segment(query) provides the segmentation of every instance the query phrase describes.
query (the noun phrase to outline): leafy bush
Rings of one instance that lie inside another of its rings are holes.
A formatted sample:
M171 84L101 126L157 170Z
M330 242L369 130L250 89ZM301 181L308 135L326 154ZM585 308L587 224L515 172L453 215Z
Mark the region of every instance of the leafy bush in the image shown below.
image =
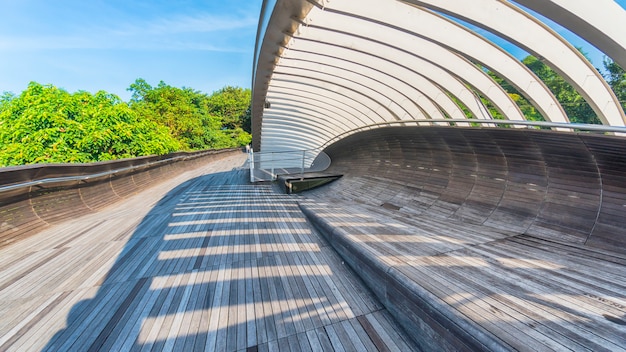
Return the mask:
M242 146L251 142L251 135L243 129L249 122L250 90L228 86L210 96L189 88L176 88L161 82L154 88L142 79L138 79L128 88L133 94L130 104L125 102L115 95L102 91L93 94L83 91L71 94L54 86L31 82L26 90L18 96L11 93L0 95L0 166L44 163L91 162L149 155L161 155L175 151L225 148Z
M161 81L156 87L152 87L144 79L138 79L128 88L132 93L130 107L140 115L157 123L168 127L175 138L179 140L183 148L189 150L225 148L242 146L251 142L251 135L242 129L250 107L250 90L232 87L226 87L209 96L189 88L178 88L170 86Z
M32 82L20 96L8 96L0 102L0 166L39 163L91 162L173 152L181 148L181 144L171 136L167 128L147 119L143 119L125 103L116 96L102 91L92 94L82 91L72 94L51 85L43 85Z

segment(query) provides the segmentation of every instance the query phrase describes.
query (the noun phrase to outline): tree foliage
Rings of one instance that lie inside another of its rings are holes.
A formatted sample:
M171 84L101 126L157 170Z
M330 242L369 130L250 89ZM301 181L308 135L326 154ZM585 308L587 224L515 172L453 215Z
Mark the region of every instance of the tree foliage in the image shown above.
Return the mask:
M128 104L118 97L103 91L93 94L82 91L71 93L51 85L43 85L33 82L19 96L9 93L0 94L0 166L19 165L34 163L90 162L168 153L181 150L211 149L241 146L250 143L251 135L242 129L250 103L250 91L233 87L226 87L210 96L189 88L176 88L161 82L155 87L150 86L144 79L138 79L130 87L133 96Z
M166 84L162 81L154 88L142 79L138 79L128 89L133 93L130 105L132 109L142 116L157 123L168 127L175 138L180 141L184 149L205 149L235 147L250 143L251 136L241 128L240 118L248 107L250 103L250 91L239 88L227 87L209 96L189 88L177 88Z
M235 129L240 128L250 133L249 123L250 125L250 109L251 93L250 89L245 89L237 87L227 86L213 93L208 99L208 108L211 114L223 117L223 126L229 129Z
M519 91L508 82L498 75L491 71L487 71L490 77L496 81L508 94L511 98L517 105L527 120L532 121L545 121L544 117L540 113Z
M18 96L5 95L0 102L0 165L4 166L37 163L90 162L172 152L180 148L180 143L171 136L166 128L148 120L142 119L116 96L102 91L92 94L82 91L72 94L51 85L43 85L33 82Z
M626 71L611 59L605 57L603 64L606 72L605 74L605 78L613 90L615 94L619 100L622 106L622 108L626 110Z
M571 122L594 124L602 124L597 115L583 97L560 75L531 54L521 61L542 80L555 96L565 111ZM620 102L623 109L626 109L626 71L610 59L605 57L603 64L604 68L602 72L605 79L613 91ZM494 73L486 69L485 70L509 95L517 104L527 119L534 121L545 121L544 117L536 109L523 95L505 80ZM487 101L486 106L490 106Z
M521 61L543 81L556 97L561 104L571 122L581 123L602 124L593 110L583 97L560 75L553 70L536 57L531 55Z

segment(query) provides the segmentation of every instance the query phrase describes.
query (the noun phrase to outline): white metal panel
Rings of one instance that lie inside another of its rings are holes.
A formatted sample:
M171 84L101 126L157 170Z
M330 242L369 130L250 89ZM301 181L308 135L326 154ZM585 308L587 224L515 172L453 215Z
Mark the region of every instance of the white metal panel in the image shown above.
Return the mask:
M409 95L416 101L417 105L422 107L428 113L429 109L419 102L425 99L428 99L441 108L449 116L453 118L465 118L465 115L449 96L443 88L434 82L421 75L409 67L403 65L398 60L394 60L376 55L372 52L365 52L315 41L311 41L306 44L308 52L303 52L293 49L286 51L284 55L292 55L292 53L302 53L302 55L315 55L320 56L324 53L329 53L328 58L344 61L350 61L361 66L363 71L369 74L374 74L379 71L381 75L386 75L396 80L398 89Z
M276 86L268 97L268 101L280 100L286 104L292 103L298 106L305 106L305 107L330 116L341 116L337 120L338 124L350 129L355 128L362 125L357 116L358 112L352 113L347 106L341 106L340 103L323 96L309 94L306 92L302 92L291 89L284 89Z
M338 104L345 110L349 112L351 116L355 117L355 122L361 125L373 124L375 120L371 117L372 113L366 106L343 95L313 85L301 84L297 82L289 81L282 81L274 79L270 86L270 90L277 89L287 93L292 92L299 95L308 95L314 99L321 101L327 101L334 105Z
M546 61L576 87L606 124L623 125L624 114L605 81L577 51L539 20L506 0L477 0L470 2L451 0L324 0L324 9L311 6L316 0L277 0L270 21L265 18L259 28L267 28L267 33L257 38L257 44L262 43L255 58L255 72L253 92L253 124L255 149L262 144L264 150L299 149L314 148L360 127L407 118L435 118L464 116L455 101L459 101L478 118L491 118L474 91L489 99L509 119L521 120L524 116L499 85L472 63L478 63L496 72L519 90L550 121L567 121L565 114L554 97L536 77L517 60L469 28L444 17L440 13L466 20L509 40ZM619 53L624 53L624 46L618 43L625 38L623 26L602 30L606 23L619 24L607 10L614 11L624 17L624 11L609 0L588 1L578 0L518 0L567 27L574 26L580 32L589 29L590 42L607 46ZM425 6L420 8L408 3Z
M443 118L444 116L436 105L427 99L422 103L426 106L421 106L411 96L406 93L411 93L411 88L394 79L390 76L370 68L355 64L349 61L335 59L321 55L309 54L307 59L303 59L288 57L282 58L280 65L295 66L311 70L320 70L328 74L336 76L340 76L376 90L388 97L405 112L398 113L406 115L402 119L416 116L419 118ZM426 115L422 109L429 109ZM293 49L288 52L295 52ZM424 95L415 96L417 98Z
M507 118L513 120L525 120L523 115L516 104L500 86L478 67L464 58L433 42L403 31L397 30L383 23L371 21L366 19L329 11L323 11L315 8L308 14L312 25L300 29L299 35L294 36L294 47L299 44L298 37L304 37L324 41L334 41L340 35L353 31L351 42L355 46L358 40L361 50L388 50L393 47L405 55L411 55L414 61L420 60L445 71L449 74L457 77L475 89L492 102L495 107ZM399 4L407 8L411 8L394 0L389 4ZM385 6L385 12L393 11L395 7L389 8ZM386 49L375 49L381 45L386 46ZM337 1L332 4L353 3ZM324 29L326 39L320 35ZM424 19L420 17L418 21Z
M363 112L362 120L372 123L381 122L391 120L398 120L389 111L375 101L360 92L352 90L348 87L340 86L330 82L324 81L314 78L304 76L296 77L292 75L275 72L272 81L280 81L282 86L287 86L298 87L303 90L315 91L321 94L328 94L344 101L348 104Z
M371 76L363 75L349 69L352 65L349 63L345 63L343 68L325 65L308 61L287 59L283 58L275 70L282 73L289 72L306 73L310 76L334 82L340 85L352 87L371 97L379 103L391 111L400 119L420 118L421 119L426 118L421 110L415 104L407 105L400 104L408 98L398 92L382 82L374 79Z
M267 96L271 101L275 101L286 109L292 109L312 115L319 114L325 116L332 117L331 123L338 125L343 130L355 128L359 126L349 113L339 108L305 96L295 98L293 95L284 95L274 91L271 96Z
M461 81L456 75L436 64L397 47L387 45L378 41L374 41L344 33L331 31L326 29L310 27L306 29L306 38L312 41L324 42L325 41L337 47L349 48L356 51L365 52L372 52L377 56L384 59L397 62L402 66L407 67L425 77L432 82L435 82L446 91L458 99L473 113L476 118L488 119L492 118L485 111L480 101L470 89L466 86L466 82ZM308 41L296 39L294 42L290 44L297 49L299 45ZM487 82L494 82L489 86L494 86L496 83L487 78Z
M348 1L334 3L340 10L354 13L394 25L417 36L426 38L470 58L475 62L479 62L498 74L519 90L539 111L548 121L561 122L568 122L567 116L556 98L540 79L533 74L527 67L514 57L498 46L459 24L430 11L414 7L408 7L402 3L395 0L375 0L376 6L384 6L386 11L379 11L372 0L364 0L357 3ZM497 9L486 11L475 2L471 6L463 5L459 6L458 1L433 1L429 2L444 3L454 2L457 7L474 10L478 9L482 12L490 12L491 17Z
M284 128L288 128L294 135L299 133L308 138L313 137L318 137L324 140L326 135L342 132L331 132L324 126L317 122L313 122L301 119L297 120L294 120L293 115L282 115L279 113L272 113L267 116L272 118L264 122L264 126L269 128L278 126L282 126ZM268 136L272 133L276 133L280 131L268 131Z
M349 129L336 124L337 120L330 116L326 116L317 112L309 112L298 109L284 108L280 105L277 107L272 107L271 114L266 115L271 118L263 122L269 125L269 124L273 124L278 120L286 123L291 126L311 126L317 130L321 131L326 135L331 135L341 133Z

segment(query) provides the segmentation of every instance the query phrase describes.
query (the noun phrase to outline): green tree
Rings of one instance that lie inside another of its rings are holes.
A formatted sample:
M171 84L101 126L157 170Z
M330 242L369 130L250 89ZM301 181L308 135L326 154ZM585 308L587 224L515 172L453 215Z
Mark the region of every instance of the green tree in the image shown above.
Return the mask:
M250 142L251 136L240 127L242 124L240 120L249 104L249 94L245 94L246 90L240 88L226 87L210 96L189 88L178 88L170 86L161 81L156 87L152 87L142 79L138 79L128 88L132 93L131 106L137 113L146 118L168 127L172 133L181 143L184 149L192 150L197 149L210 149L242 146Z
M487 71L488 75L498 83L507 93L511 98L518 106L527 120L534 121L545 121L544 117L540 113L519 91L508 82L502 78L498 75L491 71Z
M603 75L619 100L621 104L622 108L626 110L626 71L611 59L607 57L605 57L603 62L606 74Z
M31 82L26 90L16 97L4 100L0 112L0 165L4 166L37 163L89 162L132 157L155 154L165 154L180 149L180 144L169 133L167 129L151 121L142 119L116 96L102 91L92 94L82 91L72 94L51 85L43 85Z
M557 73L534 56L530 55L521 61L530 69L542 80L556 97L563 107L571 122L581 123L602 124L593 110L581 95Z
M245 89L237 87L227 86L213 93L207 100L209 112L217 116L221 116L223 121L223 127L229 129L244 128L244 123L249 113L251 97L251 93L250 89Z

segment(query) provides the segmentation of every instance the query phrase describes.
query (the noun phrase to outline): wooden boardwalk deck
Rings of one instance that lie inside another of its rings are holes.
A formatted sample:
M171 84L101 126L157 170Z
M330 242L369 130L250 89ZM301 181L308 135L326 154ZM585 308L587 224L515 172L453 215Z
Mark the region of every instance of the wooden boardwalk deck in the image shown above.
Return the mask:
M296 198L275 193L270 186L247 186L245 171L233 169L244 162L244 155L220 160L165 182L103 211L62 223L0 250L0 351L99 351L260 351L293 350L314 351L411 350L415 349L381 305L329 246L309 225L298 207Z
M427 349L477 350L558 351L626 351L626 255L615 252L500 230L486 226L427 216L411 216L389 207L367 205L326 197L319 199L311 198L300 202L305 212L323 231L348 264L359 268L358 272L382 300L385 305ZM444 341L424 336L448 336ZM422 326L422 329L411 329L407 326Z

